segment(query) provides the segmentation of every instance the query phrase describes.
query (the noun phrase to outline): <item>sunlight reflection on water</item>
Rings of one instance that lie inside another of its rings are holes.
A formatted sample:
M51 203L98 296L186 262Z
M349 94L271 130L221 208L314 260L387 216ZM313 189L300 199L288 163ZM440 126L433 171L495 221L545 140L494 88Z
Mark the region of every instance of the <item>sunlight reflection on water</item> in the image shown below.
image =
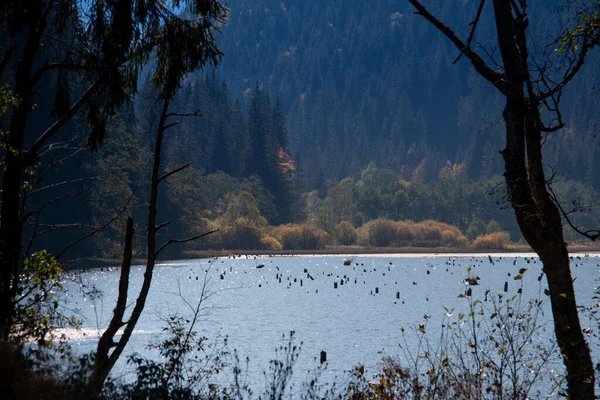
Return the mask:
M431 338L437 338L441 323L449 321L444 308L466 311L469 304L457 296L466 290L467 269L480 278L479 286L471 286L473 297L483 300L487 288L492 294L503 293L506 281L512 296L522 285L524 298L547 298L542 292L546 286L545 279L538 281L542 268L537 258L530 254L497 254L384 255L252 257L187 260L163 263L156 268L148 302L125 354L136 352L151 355L145 348L146 342L161 335L164 318L174 313L190 316L190 311L181 298L194 305L198 300L204 274L208 276L211 291L215 293L206 303L196 330L212 340L228 336L229 348L236 348L243 358L250 357L252 374L266 369L276 347L286 342L282 336L293 330L298 341L304 342L296 369L303 371L314 368L321 349L327 352L328 374L341 376L359 362L373 368L384 354L403 356L398 345L402 342L401 328L413 328L422 323L425 315L431 316L428 327ZM106 327L117 297L118 269L108 271L92 270L81 274L81 278L89 288L95 287L102 294L95 299L85 299L76 283L66 280L67 306L83 319L83 334L72 338L77 351L85 352L93 349L99 328ZM580 304L592 305L593 288L597 286L599 255L574 257L572 268ZM553 340L551 314L546 303L544 322L538 338L542 343ZM132 267L130 282L130 307L141 284L143 267ZM528 268L521 282L513 280L520 268ZM595 327L588 318L582 316L582 325ZM352 259L351 266L342 265L345 259ZM596 351L597 343L591 346Z

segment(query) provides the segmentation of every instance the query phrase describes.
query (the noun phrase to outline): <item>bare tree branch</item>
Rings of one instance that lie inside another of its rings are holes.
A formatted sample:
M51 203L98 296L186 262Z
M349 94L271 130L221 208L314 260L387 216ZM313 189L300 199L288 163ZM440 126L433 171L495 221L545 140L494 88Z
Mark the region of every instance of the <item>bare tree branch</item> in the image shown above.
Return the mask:
M57 254L55 258L58 259L70 248L92 236L99 232L103 230L110 225L115 221L127 210L128 206L133 198L135 193L135 189L130 196L121 210L112 218L105 224L101 226L93 231L87 234L72 242L64 248Z
M180 167L170 171L166 173L161 177L158 179L158 183L159 183L170 176L175 174L189 167L192 163L190 162Z
M89 225L81 223L75 223L71 224L39 224L40 227L44 227L49 228L38 233L38 236L48 233L63 229L72 228L93 229L97 229L98 227L94 225Z
M58 183L47 185L31 191L27 194L30 196L41 191L54 188L85 181L97 179L97 177L83 177L85 178L80 178L67 181L63 181Z
M202 234L184 239L170 239L165 243L159 247L157 251L155 253L156 256L165 248L170 245L174 243L185 243L196 240L203 237L216 232L219 230L217 229Z
M506 90L503 80L504 75L492 70L478 54L471 49L460 39L456 35L451 29L435 17L417 0L408 0L417 10L416 14L423 16L426 19L455 44L456 47L466 56L467 56L476 70L480 74L497 88L500 92L504 94Z
M167 222L164 222L156 226L156 230L155 231L157 232L163 228L171 224L171 222L169 221L165 221Z
M66 145L57 148L56 146L50 147L46 150L39 153L40 158L44 156L48 153L57 149L64 150L62 153L56 156L45 165L40 166L38 169L39 173L55 165L59 165L83 151L86 149L82 145L78 144L77 146ZM68 155L63 156L66 152ZM77 138L73 139L76 140Z
M173 116L182 117L189 117L193 116L197 117L202 115L201 113L200 115L200 110L196 110L196 111L188 113L171 112L166 115L166 118L173 117Z
M562 80L557 84L553 87L545 91L538 93L535 97L535 99L540 101L552 96L562 90L576 75L584 64L587 55L589 51L594 45L598 44L598 38L592 41L586 36L583 41L581 48L581 52L577 58L574 64L565 74Z
M179 121L175 121L175 122L168 124L164 125L163 130L165 131L174 126L178 125L179 123Z
M34 242L37 237L42 234L47 232L38 233L38 229L41 225L39 223L40 216L43 210L48 206L61 200L79 195L83 193L82 191L80 192L68 193L64 195L50 200L40 206L36 213L36 217L34 225L34 230L29 240L28 246L26 250L25 249L25 254L29 254L32 248Z
M468 37L466 47L470 48L472 40L473 40L475 32L481 16L483 8L485 4L485 0L481 0L475 18L469 25L473 26ZM464 53L461 52L458 57L457 57L453 63L456 64L460 59Z
M567 222L572 229L579 234L590 239L590 240L595 241L600 237L600 230L595 229L593 230L589 230L583 231L579 226L574 224L569 217L570 213L566 212L560 203L555 193L550 185L547 185L548 189L553 201L559 209L563 217Z

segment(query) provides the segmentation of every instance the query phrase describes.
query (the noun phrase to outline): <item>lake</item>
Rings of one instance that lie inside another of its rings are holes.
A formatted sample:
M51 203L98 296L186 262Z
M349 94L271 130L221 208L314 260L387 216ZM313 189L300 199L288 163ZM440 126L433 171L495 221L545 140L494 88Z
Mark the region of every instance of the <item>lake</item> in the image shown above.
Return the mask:
M399 346L403 341L400 328L408 329L409 346L415 338L412 329L424 323L424 316L431 317L428 324L435 339L437 330L449 318L446 313L468 312L468 301L458 296L470 288L474 299L489 299L504 291L506 284L510 297L522 288L524 298L544 299L542 327L535 339L546 344L553 340L552 323L548 297L542 292L546 286L545 276L539 283L541 264L533 254L419 255L305 256L251 257L185 260L162 263L156 267L152 286L146 307L125 353L137 352L150 355L144 346L151 340L160 337L165 318L174 313L190 316L190 309L185 302L195 305L199 298L205 276L212 296L204 302L202 316L195 329L213 341L228 337L229 348L236 348L241 356L251 358L250 374L257 374L266 369L276 347L288 341L282 337L295 330L295 338L303 344L296 371L304 371L315 368L321 350L327 352L328 367L326 375L340 377L359 362L374 368L385 354L404 356ZM82 319L84 335L72 335L73 347L82 352L93 350L99 329L106 327L116 300L119 269L105 270L96 269L83 272L78 277L90 288L97 288L101 294L92 299L83 295L79 284L69 279L65 280L67 307ZM594 306L594 289L598 284L600 259L598 254L578 254L573 257L572 268L579 305ZM138 266L131 269L129 304L141 285L144 267ZM582 324L594 330L598 329L586 314L582 314ZM477 286L467 286L464 280L476 276L480 278ZM528 268L521 281L514 279L522 268ZM116 373L125 373L124 363L120 363ZM591 343L593 352L598 355L598 343ZM350 260L352 265L344 265L344 260Z

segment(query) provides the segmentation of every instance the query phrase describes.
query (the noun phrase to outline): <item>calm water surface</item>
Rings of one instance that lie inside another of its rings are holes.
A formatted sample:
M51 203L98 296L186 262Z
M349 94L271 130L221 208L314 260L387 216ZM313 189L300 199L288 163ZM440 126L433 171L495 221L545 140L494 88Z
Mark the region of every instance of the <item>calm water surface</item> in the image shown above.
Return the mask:
M457 255L442 255L362 256L308 256L186 260L164 263L156 268L148 302L126 352L148 354L144 347L149 341L160 337L164 319L174 313L189 315L190 310L183 300L195 305L199 298L205 274L212 296L204 303L203 315L195 329L212 340L228 336L229 346L251 360L250 369L253 374L266 369L276 347L287 342L281 337L293 330L298 341L303 343L297 370L312 369L321 350L327 351L328 374L341 376L359 362L372 367L381 360L382 354L400 355L401 329L419 326L425 315L432 316L428 326L439 327L445 318L445 308L466 311L469 303L457 296L465 292L468 267L480 278L479 285L472 287L473 297L483 300L487 288L493 294L504 293L504 284L508 281L508 294L515 294L522 283L513 279L521 268L529 268L523 278L523 295L527 298L547 298L543 293L545 278L540 283L541 265L537 258L527 254ZM67 280L67 306L82 318L85 336L73 337L74 347L83 352L94 348L98 328L106 327L116 300L119 270L94 270L80 274L87 287L98 289L102 295L94 299L84 297L79 285ZM572 267L579 304L593 306L594 289L598 285L600 260L599 255L581 255L573 257ZM130 282L130 303L141 284L144 267L132 267ZM540 331L539 340L547 343L553 339L550 312L546 306L545 320L546 332ZM582 315L582 323L595 329L588 317ZM352 265L344 266L343 260L352 258ZM597 343L591 343L597 360ZM122 362L120 372L126 371Z

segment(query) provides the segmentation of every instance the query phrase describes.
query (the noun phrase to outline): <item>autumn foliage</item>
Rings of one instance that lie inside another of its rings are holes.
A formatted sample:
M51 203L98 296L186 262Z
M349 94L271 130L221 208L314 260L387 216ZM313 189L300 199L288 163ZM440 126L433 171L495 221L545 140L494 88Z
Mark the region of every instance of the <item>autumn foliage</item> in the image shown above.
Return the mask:
M384 219L376 219L365 224L359 230L359 235L358 244L366 246L383 247L419 246L428 247L458 247L466 245L466 240L462 232L456 227L448 224L430 220L419 222L414 222L410 220L400 221L395 221Z
M495 232L479 236L472 241L472 246L477 249L493 249L502 250L507 248L508 244L510 244L510 235L506 232Z
M286 224L275 228L275 235L285 250L312 250L323 249L327 243L328 239L328 234L324 230L305 224L298 225L294 224Z

